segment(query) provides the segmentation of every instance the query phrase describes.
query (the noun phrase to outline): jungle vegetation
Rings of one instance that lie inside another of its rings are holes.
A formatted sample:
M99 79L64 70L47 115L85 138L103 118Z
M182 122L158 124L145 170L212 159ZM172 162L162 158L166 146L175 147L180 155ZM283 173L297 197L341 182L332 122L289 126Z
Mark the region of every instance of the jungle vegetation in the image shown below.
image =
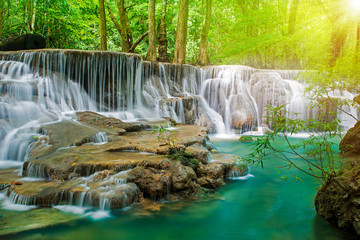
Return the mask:
M214 64L238 64L261 68L294 69L309 69L342 68L342 73L358 71L356 66L359 62L360 0L231 0L74 0L0 0L0 38L7 38L27 33L38 33L46 37L49 48L122 51L139 53L148 60L168 61L178 63L188 63L201 65Z

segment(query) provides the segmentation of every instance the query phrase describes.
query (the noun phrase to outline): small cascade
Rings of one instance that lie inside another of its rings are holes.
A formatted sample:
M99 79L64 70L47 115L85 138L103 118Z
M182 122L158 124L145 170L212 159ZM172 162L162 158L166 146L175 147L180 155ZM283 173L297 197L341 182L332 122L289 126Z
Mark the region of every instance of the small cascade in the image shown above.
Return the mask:
M340 121L342 126L345 130L350 128L354 126L359 119L360 121L360 114L357 109L353 106L349 105L341 106L341 108L337 108L335 109L334 105L332 111L337 114L336 115ZM341 104L342 101L352 100L355 96L355 95L347 91L343 91L335 90L329 93L330 102L331 101L332 101L331 105Z
M41 164L37 164L36 162L29 162L27 166L26 172L26 176L29 177L44 179L51 179L45 165Z
M88 177L84 177L72 180L71 188L66 188L68 189L58 191L54 194L50 192L46 195L42 196L24 195L16 192L11 188L6 189L8 198L7 201L11 204L17 204L31 206L35 205L48 207L53 205L60 206L65 205L76 206L84 209L99 208L100 211L108 211L113 208L121 208L126 207L139 200L139 189L135 184L126 182L127 171L123 171L113 175L110 175L108 171L106 170L102 172L98 172ZM5 189L6 186L1 186Z
M8 192L9 201L14 204L25 205L37 205L37 199L34 197L30 195L25 195L19 194L14 191L10 189Z
M92 137L91 138L91 142L92 142L96 144L100 144L100 145L108 142L108 138L105 132L99 132Z

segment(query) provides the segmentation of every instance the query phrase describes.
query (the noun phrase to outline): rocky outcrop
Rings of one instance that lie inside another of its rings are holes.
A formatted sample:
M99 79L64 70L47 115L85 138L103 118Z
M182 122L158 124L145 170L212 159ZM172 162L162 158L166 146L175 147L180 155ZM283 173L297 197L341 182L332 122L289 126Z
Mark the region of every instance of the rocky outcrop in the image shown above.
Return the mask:
M360 122L356 122L355 126L348 130L346 134L341 141L339 145L339 148L342 153L347 154L360 154Z
M354 231L360 236L360 170L359 159L352 161L352 162L339 176L326 182L318 192L315 198L315 205L317 213L328 221L336 225L341 228Z
M339 145L339 148L342 154L346 155L345 164L341 165L342 169L338 176L327 181L319 190L315 198L315 205L317 213L328 221L336 225L341 228L351 231L360 236L360 160L359 156L360 152L360 122L357 122L354 127L348 130L346 134L342 139ZM355 102L359 103L359 95L353 99Z
M19 178L17 174L12 171L1 171L0 178L0 186L7 191L8 196L12 202L28 205L50 206L60 204L75 204L83 206L93 206L101 209L120 208L130 205L135 202L157 201L161 199L169 199L188 198L201 194L208 189L213 190L224 184L225 177L232 177L235 173L245 175L248 169L239 164L239 159L232 155L211 153L211 149L208 145L207 130L199 126L178 125L172 131L163 133L159 138L158 133L153 134L153 127L162 124L168 127L170 120L144 121L133 123L126 123L115 118L107 117L91 112L78 112L75 121L66 120L49 124L42 126L38 133L44 134L35 139L28 159L23 166L23 176L28 177L42 177L44 181L30 182L23 181L21 185L15 184ZM93 136L100 132L107 137L105 142L96 142ZM168 139L177 139L173 143Z
M342 153L345 154L349 155L354 154L360 154L360 121L353 126L353 127L348 130L346 134L342 139L339 145L339 148ZM360 95L359 95L355 97L352 100L360 105Z

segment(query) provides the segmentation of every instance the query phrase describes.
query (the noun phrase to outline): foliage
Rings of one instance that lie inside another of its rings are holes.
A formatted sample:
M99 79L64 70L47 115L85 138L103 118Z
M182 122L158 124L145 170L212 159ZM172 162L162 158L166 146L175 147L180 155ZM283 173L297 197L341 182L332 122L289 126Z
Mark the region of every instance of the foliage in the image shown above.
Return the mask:
M245 142L246 143L253 142L254 141L252 137L250 136L241 136L239 139L240 142Z
M287 170L296 169L315 178L322 183L336 176L339 165L336 161L333 148L334 144L332 140L337 137L341 137L341 129L339 125L339 121L335 118L326 120L323 118L319 120L312 119L308 120L293 119L286 117L289 113L285 109L285 105L277 107L267 106L267 110L270 114L266 117L269 124L271 124L273 132L258 138L253 152L248 156L246 160L257 165L264 166L264 157L270 155L284 160L285 164L279 168ZM306 131L314 133L308 138L303 138L299 144L293 144L290 135ZM287 143L289 148L286 150L281 149L275 144L275 140L281 138ZM302 179L296 174L291 174L298 182ZM288 177L283 176L284 180Z
M350 77L347 81L357 85L355 74L359 74L359 69L356 64L359 60L359 47L357 36L357 25L360 20L359 12L354 12L348 4L349 0L281 0L277 1L267 0L230 0L226 1L214 0L213 7L212 22L209 35L209 53L213 64L238 64L247 65L259 68L302 69L326 70L335 54L336 46L339 42L338 56L335 60L334 71ZM98 0L0 0L0 38L6 38L31 32L30 19L34 20L33 32L44 35L47 39L49 48L63 48L87 50L100 50L100 26ZM202 25L205 14L205 4L203 0L190 0L187 42L187 63L194 63L199 46ZM134 41L148 30L148 0L125 1ZM166 19L168 44L170 59L174 56L176 30L180 0L167 0L167 14ZM108 49L112 51L121 51L121 38L107 12L107 23ZM135 51L142 56L146 56L148 41L141 42ZM162 1L156 0L156 24L160 22ZM116 0L107 0L106 4L111 8L117 18ZM35 11L30 11L29 4L33 4ZM298 8L291 7L298 2Z
M194 157L191 153L187 152L184 150L176 148L170 148L169 150L169 154L170 155L166 156L172 160L176 160L181 162L184 166L188 166L194 169L195 170L198 168L199 162L198 160L194 158Z
M165 126L161 125L158 125L154 127L154 131L151 133L153 134L157 133L158 134L157 139L159 141L164 140L166 143L168 145L172 148L176 147L176 144L177 140L175 135L172 131L168 130Z

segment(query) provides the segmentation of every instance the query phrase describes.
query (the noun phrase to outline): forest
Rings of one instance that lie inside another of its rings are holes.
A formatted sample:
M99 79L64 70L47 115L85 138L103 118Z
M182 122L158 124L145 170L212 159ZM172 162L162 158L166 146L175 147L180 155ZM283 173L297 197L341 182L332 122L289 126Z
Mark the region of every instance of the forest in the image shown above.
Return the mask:
M354 75L358 70L354 64L359 62L360 3L356 0L263 0L231 0L227 1L215 0L148 0L0 0L0 40L26 33L37 33L46 37L48 48L133 52L142 55L146 60L203 65L245 65L257 68L274 69L336 69L347 75Z

